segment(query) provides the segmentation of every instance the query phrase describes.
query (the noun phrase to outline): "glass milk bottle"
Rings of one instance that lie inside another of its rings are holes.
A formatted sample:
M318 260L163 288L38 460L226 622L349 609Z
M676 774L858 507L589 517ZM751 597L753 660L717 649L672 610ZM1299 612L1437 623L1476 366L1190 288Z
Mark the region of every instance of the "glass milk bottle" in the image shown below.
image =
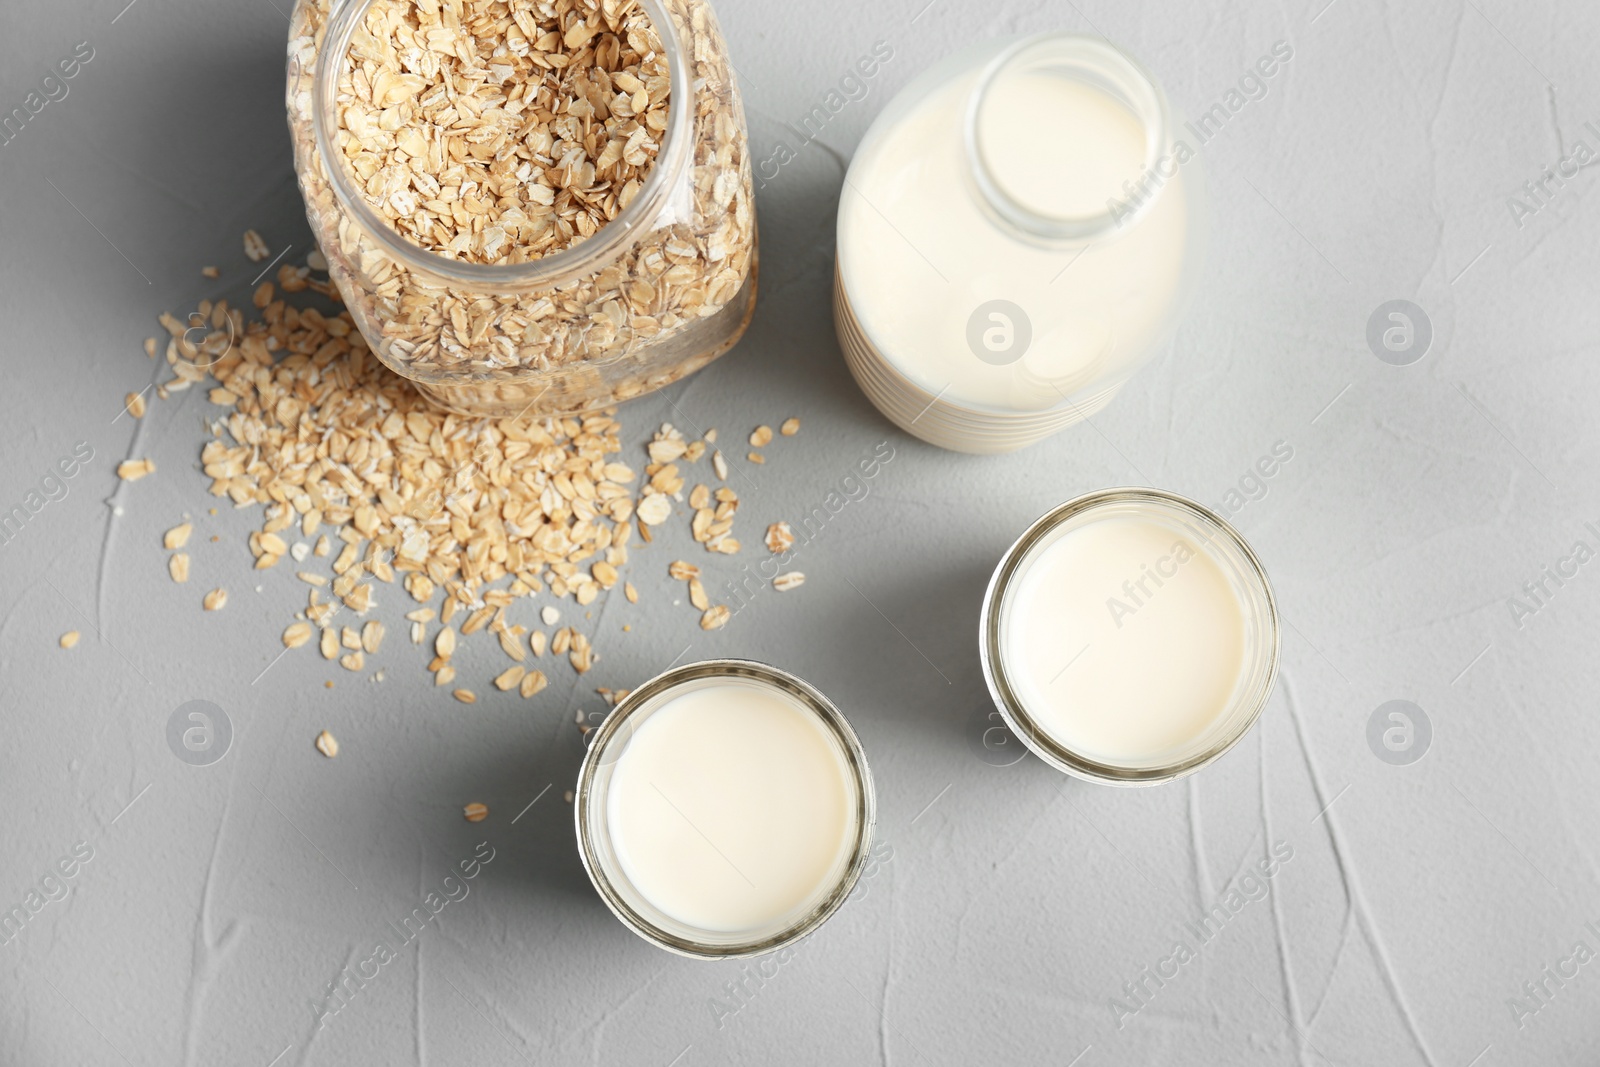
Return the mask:
M1192 149L1173 138L1171 114L1163 91L1138 61L1102 39L1058 33L983 45L949 58L916 79L891 101L862 140L845 180L838 217L835 319L848 363L862 388L887 417L912 434L944 447L969 452L1001 452L1027 446L1096 412L1170 336L1191 291L1203 256L1204 183Z

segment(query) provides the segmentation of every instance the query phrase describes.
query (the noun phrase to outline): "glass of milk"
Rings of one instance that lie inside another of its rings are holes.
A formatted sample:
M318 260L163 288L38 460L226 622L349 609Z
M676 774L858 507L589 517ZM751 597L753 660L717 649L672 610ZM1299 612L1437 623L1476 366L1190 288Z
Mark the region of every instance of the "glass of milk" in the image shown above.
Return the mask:
M1253 551L1230 525L1209 510L1176 494L1145 487L1097 491L1062 504L1036 521L1008 551L994 573L983 604L979 654L991 693L1008 725L1031 751L1059 770L1096 782L1144 786L1183 777L1218 758L1242 738L1260 715L1275 681L1279 655L1278 615L1269 579Z
M933 66L892 99L860 142L842 189L837 226L835 321L846 360L862 389L891 421L926 441L965 452L1004 452L1038 441L1098 411L1170 336L1192 291L1203 260L1205 199L1199 160L1174 134L1167 98L1148 71L1123 51L1100 38L1054 33L978 45Z
M717 660L669 669L631 692L597 729L582 765L575 800L579 851L596 890L623 923L646 940L682 955L710 959L751 956L780 949L813 931L844 903L867 861L874 822L875 796L866 757L850 724L832 703L806 682L775 668L751 661Z

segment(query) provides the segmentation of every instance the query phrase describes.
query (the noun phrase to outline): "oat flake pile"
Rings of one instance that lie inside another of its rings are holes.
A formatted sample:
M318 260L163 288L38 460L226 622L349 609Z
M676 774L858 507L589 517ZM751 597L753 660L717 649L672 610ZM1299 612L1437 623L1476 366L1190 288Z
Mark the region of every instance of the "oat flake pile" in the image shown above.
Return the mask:
M502 420L470 418L437 410L374 359L347 312L332 316L286 301L278 292L339 295L306 266L285 265L253 295L258 317L248 321L240 310L204 301L188 322L166 314L165 359L176 376L159 387L158 398L212 382L208 398L218 409L201 456L212 494L243 508L263 507L263 525L248 537L256 571L290 567L307 587L307 606L281 633L288 649L312 645L350 672L363 672L384 641L386 626L368 613L401 589L414 605L406 614L413 644L432 644L435 684L450 687L457 677L451 658L461 637L492 632L511 663L491 679L494 687L531 697L547 686L547 676L529 663L548 652L565 657L580 675L599 659L590 637L562 619L553 599L568 598L581 609L618 585L630 603L639 595L621 576L633 532L648 540L687 495L691 536L709 552L730 555L741 548L732 531L740 497L729 485L687 484L682 467L710 454L716 482L730 473L712 430L693 442L664 425L649 444L643 480L621 457L621 431L612 411L579 417ZM719 629L731 616L726 606L710 603L695 566L674 560L668 573L690 583L689 598L703 629ZM168 529L163 541L171 580L187 583L193 521ZM516 600L536 597L546 603L523 624L507 619ZM156 473L149 460L128 460L117 473L131 482ZM223 610L228 591L219 587L201 598L204 611ZM144 416L143 398L129 397L130 414ZM478 699L469 687L452 693L465 704ZM768 442L772 432L760 426L750 440ZM162 351L154 338L144 346L153 359ZM786 575L785 589L804 578Z

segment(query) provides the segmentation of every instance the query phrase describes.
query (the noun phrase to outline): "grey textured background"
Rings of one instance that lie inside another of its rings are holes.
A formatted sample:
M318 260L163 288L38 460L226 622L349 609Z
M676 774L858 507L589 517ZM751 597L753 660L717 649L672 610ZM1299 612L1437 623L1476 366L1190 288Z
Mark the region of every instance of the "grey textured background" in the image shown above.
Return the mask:
M204 514L212 502L197 466L206 398L197 391L118 420L121 397L160 376L139 350L159 311L248 290L239 234L253 226L297 262L308 249L280 103L287 0L10 0L0 16L0 109L16 107L55 61L88 39L94 60L0 154L6 388L0 395L0 506L11 508L80 440L95 459L0 555L0 906L16 905L78 841L94 856L0 954L0 1063L17 1064L885 1063L1591 1064L1600 1032L1594 961L1519 1019L1507 1002L1583 944L1599 951L1594 708L1600 564L1589 563L1519 628L1507 603L1599 521L1595 169L1586 169L1519 227L1505 201L1600 125L1592 72L1600 18L1579 3L1229 0L1226 4L720 0L719 13L744 82L756 158L764 158L879 39L894 57L760 193L763 289L754 326L735 352L688 382L622 409L632 455L663 419L730 435L795 413L806 425L748 473L742 534L817 505L864 451L887 439L896 457L800 558L804 590L760 599L722 632L703 636L664 571L689 546L684 522L631 564L643 603L594 605L600 665L581 682L565 669L532 705L497 693L465 708L433 689L400 629L401 593L381 597L383 684L330 669L309 649L266 669L303 592L285 567L257 576L242 542L259 513ZM1295 56L1204 150L1214 202L1213 267L1178 338L1100 417L1026 453L987 460L941 453L898 434L863 401L839 358L828 315L834 210L844 159L892 92L960 41L1050 28L1103 32L1147 61L1188 116L1207 108L1281 38ZM1188 783L1129 793L1069 782L1031 758L997 767L978 758L987 705L973 638L985 577L1010 539L1047 507L1092 487L1149 481L1215 503L1282 439L1295 456L1235 518L1273 573L1287 623L1280 686L1252 737ZM613 921L581 872L565 802L581 752L573 714L659 670L692 641L691 655L765 658L811 679L851 715L877 772L885 857L852 903L768 979L655 951ZM318 1032L310 1003L484 839L496 853L471 890ZM1271 884L1121 1027L1110 1001L1275 842L1294 850ZM223 706L236 729L227 757L207 768L180 764L163 740L168 715L191 698ZM1376 360L1364 340L1372 309L1399 297L1425 307L1436 334L1426 359L1401 369ZM1433 748L1410 767L1380 762L1365 740L1369 715L1390 699L1414 700L1432 719ZM159 534L187 511L199 519L188 585L167 581ZM504 658L483 638L467 644L461 677L482 692ZM119 489L113 467L147 454L159 473ZM221 615L202 615L198 599L215 584L234 594ZM324 727L345 746L331 763L310 747ZM466 801L489 804L488 822L463 822Z

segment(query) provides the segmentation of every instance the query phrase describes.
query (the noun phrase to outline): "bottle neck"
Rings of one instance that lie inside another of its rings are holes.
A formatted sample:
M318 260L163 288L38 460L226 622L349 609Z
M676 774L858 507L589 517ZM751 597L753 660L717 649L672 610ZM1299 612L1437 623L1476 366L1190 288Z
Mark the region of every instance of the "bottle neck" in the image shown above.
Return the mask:
M1166 177L1161 166L1171 155L1170 113L1165 96L1153 78L1134 58L1103 39L1064 32L1027 37L1006 48L987 64L968 100L964 126L964 148L971 186L983 210L1022 241L1050 246L1083 244L1116 236L1143 216L1159 196Z

